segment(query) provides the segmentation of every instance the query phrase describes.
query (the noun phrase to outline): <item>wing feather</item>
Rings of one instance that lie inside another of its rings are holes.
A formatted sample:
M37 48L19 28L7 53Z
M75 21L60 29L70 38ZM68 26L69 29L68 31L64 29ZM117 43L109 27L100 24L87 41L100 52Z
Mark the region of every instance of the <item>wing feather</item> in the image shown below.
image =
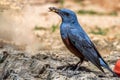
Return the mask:
M68 31L68 36L73 45L83 54L86 59L90 61L96 66L103 72L104 72L102 68L101 67L98 54L97 53L94 47L93 48L93 44L90 40L89 42L87 37L87 40L86 37L84 33L79 31L76 29L71 29L69 30Z

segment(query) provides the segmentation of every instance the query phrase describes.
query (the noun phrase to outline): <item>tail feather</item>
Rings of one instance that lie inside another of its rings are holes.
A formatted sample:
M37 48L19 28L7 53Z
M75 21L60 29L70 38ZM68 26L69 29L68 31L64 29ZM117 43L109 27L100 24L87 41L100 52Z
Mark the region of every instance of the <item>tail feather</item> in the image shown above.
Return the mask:
M107 63L105 62L100 58L99 58L101 66L109 70L113 75L113 76L118 77L118 75L114 72L112 71L108 65L109 64L105 64Z
M105 67L113 74L113 76L117 77L119 76L108 67Z

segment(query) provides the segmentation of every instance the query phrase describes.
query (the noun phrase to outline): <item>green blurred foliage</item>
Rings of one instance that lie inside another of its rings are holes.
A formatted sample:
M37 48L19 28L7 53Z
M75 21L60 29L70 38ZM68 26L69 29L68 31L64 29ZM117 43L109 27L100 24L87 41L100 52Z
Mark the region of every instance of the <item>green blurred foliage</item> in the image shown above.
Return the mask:
M92 15L97 14L97 12L90 10L80 10L76 13L81 14L91 14Z
M54 32L58 29L59 25L57 24L55 25L54 23L52 26L52 32Z
M118 16L118 13L115 11L108 13L108 15L117 16Z
M85 14L94 15L109 15L114 16L118 16L117 12L115 11L107 13L99 12L91 10L81 10L77 11L78 14L87 15Z
M34 28L34 30L46 30L46 28L39 26L36 25Z
M95 29L90 31L90 33L97 35L106 35L109 30L108 28L103 29L99 27L96 26Z

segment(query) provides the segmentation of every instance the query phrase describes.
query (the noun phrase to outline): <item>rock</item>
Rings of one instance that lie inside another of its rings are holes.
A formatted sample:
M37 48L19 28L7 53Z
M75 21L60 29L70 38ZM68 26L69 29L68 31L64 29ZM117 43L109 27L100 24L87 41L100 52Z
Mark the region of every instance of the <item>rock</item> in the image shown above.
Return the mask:
M62 51L41 51L37 52L37 54L30 57L27 53L23 51L19 51L14 49L10 51L9 48L12 49L12 47L10 46L6 48L0 49L1 57L1 59L5 58L4 59L0 65L0 79L6 79L11 80L9 79L19 80L23 80L27 79L32 80L63 80L67 79L72 80L102 80L116 80L119 78L112 77L111 73L109 72L105 69L106 75L99 71L95 66L90 63L86 62L84 62L76 72L74 69L74 64L78 62L80 60L73 55L68 52ZM114 64L117 59L120 58L120 55L117 53L119 52L114 52L113 51L114 55L112 54L104 59L109 63L110 67L114 68ZM5 57L6 56L8 57Z

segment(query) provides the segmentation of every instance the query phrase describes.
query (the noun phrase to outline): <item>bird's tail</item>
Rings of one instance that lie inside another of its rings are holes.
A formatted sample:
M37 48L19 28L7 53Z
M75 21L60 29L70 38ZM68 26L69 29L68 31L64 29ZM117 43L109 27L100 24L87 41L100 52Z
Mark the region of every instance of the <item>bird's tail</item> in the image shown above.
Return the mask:
M113 75L113 76L118 77L118 75L114 72L112 71L108 65L103 59L99 58L100 62L100 65L105 68L109 70Z

